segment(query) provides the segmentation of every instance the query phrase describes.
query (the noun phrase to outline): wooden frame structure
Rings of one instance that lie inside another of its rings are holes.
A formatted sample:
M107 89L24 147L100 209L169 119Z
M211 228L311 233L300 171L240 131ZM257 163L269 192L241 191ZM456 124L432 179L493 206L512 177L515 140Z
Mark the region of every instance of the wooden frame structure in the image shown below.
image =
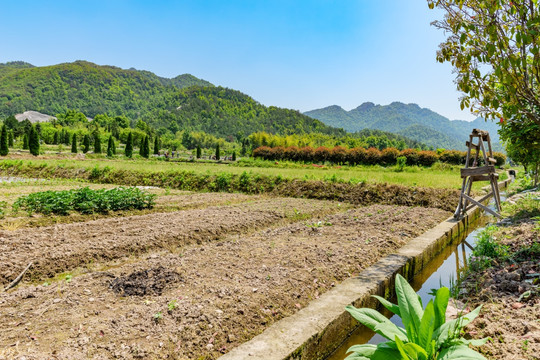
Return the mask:
M466 143L468 149L467 151L465 168L461 168L461 177L463 180L459 203L457 208L454 214L454 218L458 219L474 206L478 206L487 212L499 218L500 218L501 203L498 185L498 175L495 170L496 161L493 157L493 153L489 133L483 130L473 129L468 141ZM492 191L477 201L470 196L472 185L474 181L490 181ZM481 203L492 196L494 197L496 212ZM482 153L484 166L478 167L479 164L480 152ZM488 151L487 151L483 141L487 142ZM474 157L471 156L473 148L475 150Z

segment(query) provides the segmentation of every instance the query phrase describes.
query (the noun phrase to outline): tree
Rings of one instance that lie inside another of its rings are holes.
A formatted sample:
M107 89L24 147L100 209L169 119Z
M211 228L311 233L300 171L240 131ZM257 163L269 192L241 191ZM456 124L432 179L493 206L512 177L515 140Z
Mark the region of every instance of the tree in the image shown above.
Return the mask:
M508 156L514 161L523 165L526 172L530 172L534 179L535 186L538 184L540 167L540 125L530 120L519 122L502 121L499 133L505 145Z
M144 147L145 141L147 136L143 136L140 141L139 150L139 154L141 157L145 157L144 154Z
M130 158L132 157L133 149L133 138L132 133L130 130L126 143L125 152L125 156Z
M8 147L14 147L14 139L13 130L8 130Z
M154 142L154 152L152 152L156 155L159 154L159 140L158 136L156 136Z
M107 153L107 157L112 157L114 154L114 143L112 135L110 135L108 141Z
M219 144L216 145L215 156L216 160L219 160L220 158L220 148Z
M4 156L8 155L9 151L8 144L8 135L7 126L4 124L2 127L0 135L0 156Z
M196 150L196 158L199 159L201 158L201 148L198 144Z
M28 150L29 148L29 137L27 133L24 133L23 136L23 148L24 150Z
M59 142L59 132L57 131L55 131L53 138L53 144L57 145Z
M236 161L236 151L233 151L232 156L232 161Z
M31 154L35 156L39 155L40 146L39 141L39 136L34 126L33 125L30 129L30 133L28 141L28 146Z
M99 132L95 132L94 135L94 153L100 154L101 152L101 141L100 137Z
M457 86L464 94L461 100L461 108L468 107L474 112L488 118L501 118L506 121L526 124L532 122L540 125L540 112L536 111L540 106L540 25L540 7L536 0L491 1L473 0L428 0L429 7L441 9L446 12L444 19L431 23L436 27L450 35L440 46L437 56L439 62L449 61L454 67L457 74L456 81Z
M74 133L72 139L72 141L71 152L76 154L77 152L77 137L76 133Z
M149 137L147 136L145 136L141 146L140 153L141 156L147 158L148 158L150 154L149 141Z
M87 153L90 149L90 138L88 134L85 134L84 136L82 146L83 144L83 153Z

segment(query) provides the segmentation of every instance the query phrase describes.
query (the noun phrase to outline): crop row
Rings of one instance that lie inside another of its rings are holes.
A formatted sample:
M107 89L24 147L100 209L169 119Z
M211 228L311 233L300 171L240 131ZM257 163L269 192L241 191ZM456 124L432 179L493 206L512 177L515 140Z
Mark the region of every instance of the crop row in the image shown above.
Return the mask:
M32 193L18 198L13 205L13 211L24 210L30 214L35 213L47 214L67 215L72 211L80 212L84 214L97 213L106 213L110 211L132 210L134 209L139 210L153 207L156 195L148 193L135 187L94 190L86 187L77 189L58 191L48 191Z
M283 160L320 163L329 162L336 164L363 165L378 165L389 166L397 164L400 157L404 157L405 165L416 166L430 166L438 161L455 165L463 165L466 161L466 152L453 150L431 151L421 151L414 149L406 149L401 151L394 148L388 148L381 150L374 148L370 148L366 149L357 147L349 149L341 146L337 146L333 148L321 147L316 148L308 147L272 147L262 146L255 149L253 152L254 157L272 161ZM497 161L496 165L501 166L505 164L507 158L504 154L495 152L494 157Z

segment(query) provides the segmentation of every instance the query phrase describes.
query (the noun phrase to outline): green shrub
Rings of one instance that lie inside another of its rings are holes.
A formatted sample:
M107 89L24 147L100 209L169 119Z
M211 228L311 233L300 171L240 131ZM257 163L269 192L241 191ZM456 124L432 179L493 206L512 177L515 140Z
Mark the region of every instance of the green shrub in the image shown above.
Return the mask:
M481 354L469 348L469 344L480 346L486 343L487 339L477 340L467 340L461 337L461 330L478 316L481 306L469 313L447 322L445 315L450 293L448 288L443 287L436 291L435 299L429 301L424 310L419 296L399 273L395 280L395 286L398 303L394 304L378 296L374 296L391 312L401 317L404 328L398 327L387 318L375 310L367 308L358 309L350 305L346 307L347 311L361 323L389 341L376 345L370 344L354 345L347 351L352 352L345 360L378 359L416 359L420 360L443 359L447 360L456 359L485 359Z
M507 158L505 154L499 152L495 152L494 151L493 156L496 160L497 161L495 165L498 167L500 167L506 164L506 160Z
M399 156L397 159L397 166L399 171L403 171L404 167L405 169L407 158L404 156Z

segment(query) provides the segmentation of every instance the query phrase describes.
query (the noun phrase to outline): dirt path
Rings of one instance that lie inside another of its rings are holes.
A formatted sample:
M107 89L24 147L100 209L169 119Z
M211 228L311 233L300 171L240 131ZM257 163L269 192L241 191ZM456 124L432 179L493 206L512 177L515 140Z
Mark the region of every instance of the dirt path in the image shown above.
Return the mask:
M227 234L247 232L269 226L286 219L295 219L314 215L340 211L345 207L337 203L313 200L275 198L234 205L168 213L159 213L137 216L103 219L81 223L64 224L47 227L24 229L13 231L0 231L0 285L5 285L16 277L21 270L31 261L35 261L27 276L40 280L91 263L105 261L139 254L157 248L171 249L195 243L213 241Z
M275 321L292 314L344 279L357 273L450 215L442 210L396 206L373 205L315 219L299 221L285 226L258 231L250 235L230 235L220 241L192 243L174 252L154 252L101 271L77 276L69 281L59 281L48 285L22 287L0 295L0 359L24 355L28 359L150 359L157 358L180 359L215 359L235 346L255 336ZM256 210L247 209L250 215Z

